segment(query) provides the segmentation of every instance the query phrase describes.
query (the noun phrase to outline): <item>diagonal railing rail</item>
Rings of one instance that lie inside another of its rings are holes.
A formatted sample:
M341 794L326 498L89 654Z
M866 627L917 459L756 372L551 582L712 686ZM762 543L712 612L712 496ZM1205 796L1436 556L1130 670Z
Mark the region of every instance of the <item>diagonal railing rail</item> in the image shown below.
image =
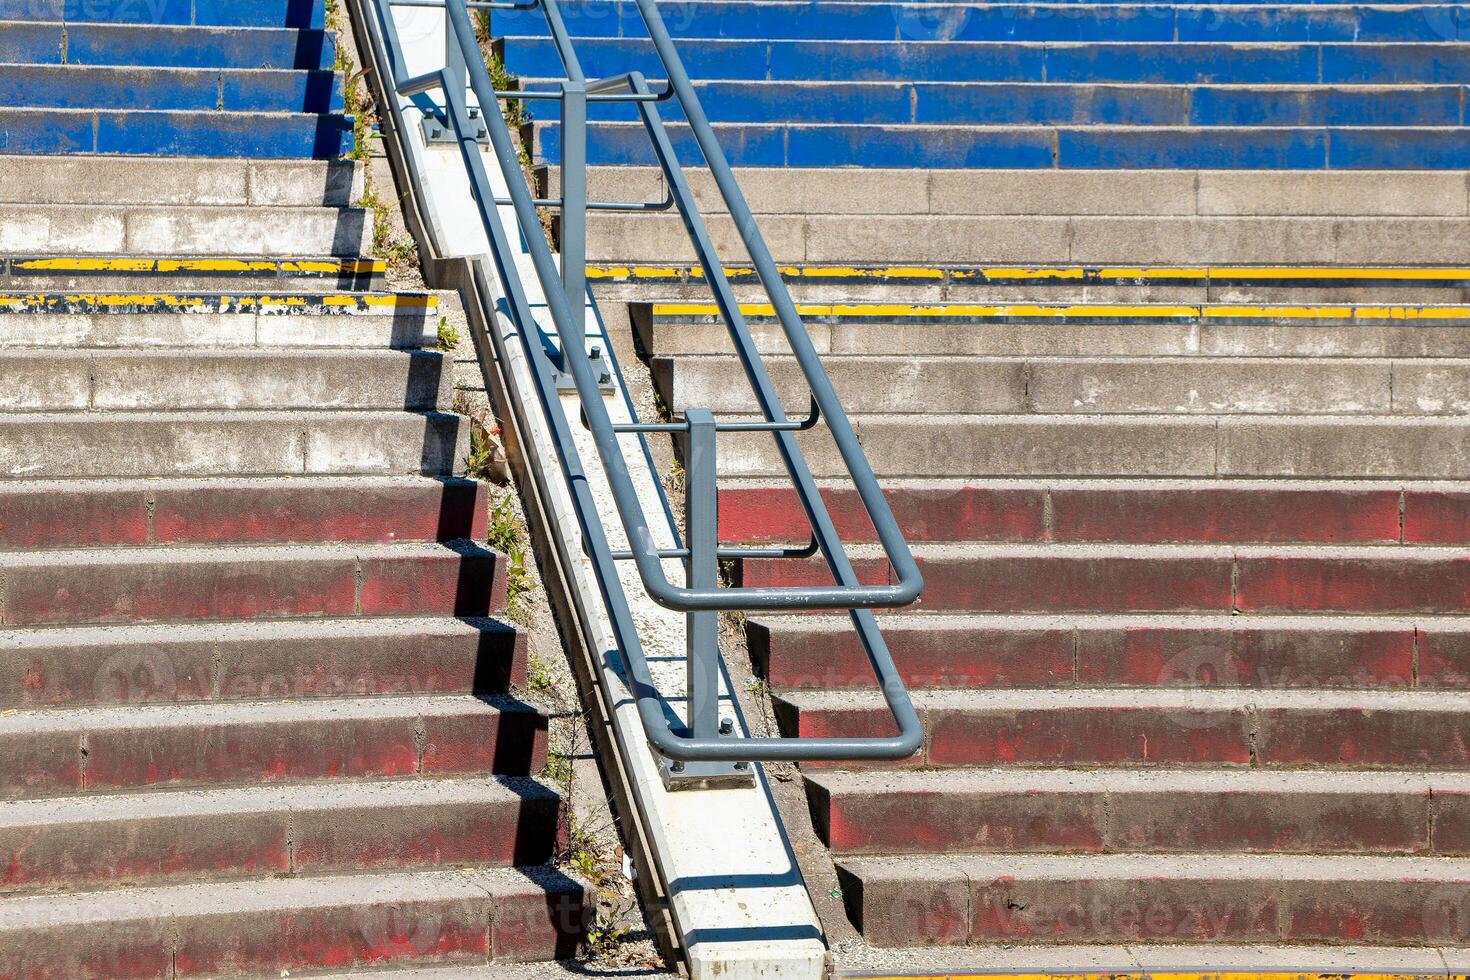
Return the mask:
M635 0L669 84L655 93L640 72L588 80L555 0L367 0L373 37L401 98L442 91L448 126L458 143L505 298L504 308L527 355L541 405L647 738L677 781L706 782L758 762L905 758L922 746L922 727L871 610L909 605L920 596L922 576L828 378L653 0ZM655 211L673 207L679 212L763 418L723 421L704 409L689 409L673 423L614 424L606 407L598 370L586 349L585 233L588 210ZM898 729L893 736L800 738L738 737L719 718L718 614L723 611L847 610ZM788 419L744 318L658 110L658 103L676 98L743 241L812 395L810 416ZM720 433L769 433L812 529L811 543L803 549L749 549L721 546L718 535L716 446ZM587 105L608 102L635 104L669 189L665 202L633 203L587 202ZM470 10L541 9L566 74L554 91L496 91L482 57ZM897 581L881 585L861 585L796 438L824 421L880 540ZM618 441L626 433L676 433L686 441L686 533L682 547L659 550ZM651 599L688 617L686 723L671 724L650 668L615 563L632 560ZM528 253L559 341L561 369L570 375L630 549L612 550L558 391L558 371L528 301L517 258ZM561 125L561 197L545 201L534 198L523 176L512 135L497 105L512 98L558 101ZM718 561L733 558L806 558L822 555L835 584L794 588L718 586ZM446 19L446 65L428 74L409 76L393 15L393 6L444 8ZM561 267L542 233L538 205L561 211ZM487 130L492 156L510 190L508 199L496 198L480 143ZM526 252L515 248L498 209L509 205ZM663 560L683 559L687 580L675 585L664 573ZM476 116L468 103L471 91L484 109Z

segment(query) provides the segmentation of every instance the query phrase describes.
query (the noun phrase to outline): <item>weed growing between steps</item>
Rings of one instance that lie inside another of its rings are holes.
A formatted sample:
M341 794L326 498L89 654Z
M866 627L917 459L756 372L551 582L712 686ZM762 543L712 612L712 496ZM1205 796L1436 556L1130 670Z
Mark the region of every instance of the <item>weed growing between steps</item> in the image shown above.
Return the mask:
M438 350L447 352L452 351L460 345L460 333L453 327L449 325L447 317L441 317L437 330Z

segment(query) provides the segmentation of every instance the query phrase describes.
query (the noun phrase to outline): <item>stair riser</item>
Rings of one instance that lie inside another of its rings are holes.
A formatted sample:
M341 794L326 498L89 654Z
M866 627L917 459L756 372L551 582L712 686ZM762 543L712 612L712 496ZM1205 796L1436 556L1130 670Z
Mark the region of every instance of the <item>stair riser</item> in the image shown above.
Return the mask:
M1080 687L1320 689L1461 689L1470 685L1470 643L1463 632L1405 625L1399 629L1300 626L1290 630L1241 624L1229 630L1149 627L1071 629L1040 624L1032 628L929 631L890 620L883 624L883 635L909 688L1057 688ZM875 682L872 668L854 632L783 631L779 621L749 627L752 655L775 690L871 690Z
M1254 414L1413 415L1463 413L1470 408L1470 369L1450 361L1422 365L1376 362L1229 361L1194 359L1186 361L983 361L937 358L915 360L836 358L826 370L849 413L948 414L1030 413L1055 414ZM737 362L732 358L653 362L660 393L675 411L694 406L735 413L757 413L760 408ZM808 387L794 362L782 360L770 364L777 393L790 411L800 411Z
M240 314L11 314L0 317L0 344L13 348L72 349L81 348L301 348L322 347L411 349L435 346L437 317L413 310L396 316L295 316Z
M1435 710L1317 711L1276 709L1144 708L1086 708L989 711L921 711L927 737L925 749L904 764L936 767L1020 765L1049 766L1143 766L1388 769L1470 770L1470 720L1462 713ZM789 702L776 700L785 733L805 737L891 734L892 724L885 714L858 709L798 713Z
M1251 128L1143 129L1133 131L1077 128L912 129L897 124L875 127L731 123L718 127L731 164L743 167L877 167L1065 169L1223 169L1366 170L1389 169L1462 170L1470 165L1470 138L1456 129ZM604 123L591 126L589 162L599 166L648 165L657 162L640 125ZM536 126L537 160L554 164L560 161L559 125L550 122ZM687 126L672 128L674 147L681 158L697 151L697 144Z
M321 30L256 29L134 26L125 24L67 23L36 23L8 24L0 44L0 60L9 63L56 65L61 63L100 66L116 66L331 70L336 57L334 37Z
M1352 420L1297 418L1270 419L1230 416L1216 418L1008 416L918 420L868 416L856 419L856 428L871 466L880 477L944 478L960 472L975 477L1286 477L1332 479L1459 479L1470 457L1470 426L1461 419ZM772 477L785 474L770 438L735 435L721 440L719 473L726 477ZM817 478L847 477L847 469L825 432L817 429L803 440L803 450Z
M37 207L0 209L0 246L10 251L58 254L209 255L322 255L355 257L369 252L371 229L367 213L359 209L309 211L275 214L249 209L130 209L119 206L79 207Z
M890 488L884 495L909 542L1034 542L1358 544L1470 544L1470 494L1409 489L1323 489L1194 487L1187 489L956 486L935 488ZM727 540L757 543L796 541L809 537L809 525L793 490L783 486L728 487L720 491L720 529ZM844 488L828 488L821 494L845 543L873 542L877 539L858 494Z
M1188 45L1099 43L1074 46L1049 46L1033 42L913 45L898 41L839 44L816 41L738 41L686 40L679 47L691 77L736 80L969 81L1082 83L1133 82L1164 84L1385 84L1453 82L1470 76L1470 52L1453 46L1436 49L1434 58L1426 58L1418 45L1342 44L1278 44L1244 47L1220 42ZM664 74L648 40L591 39L579 42L577 51L587 73L599 75L637 69L656 79ZM506 68L516 76L537 78L561 77L554 48L548 39L514 37L504 41Z
M19 381L0 397L0 412L132 411L290 409L403 409L426 412L448 407L452 397L452 367L437 353L364 357L326 354L285 356L279 354L248 357L85 355L8 355L0 351L0 372Z
M158 885L214 877L260 878L275 875L483 866L535 865L546 861L556 845L559 801L552 795L516 802L397 806L201 815L0 829L0 852L17 856L0 879L0 893L16 894L52 889Z
M928 125L969 126L973 125L1214 127L1225 126L1313 127L1434 127L1462 125L1463 114L1457 86L1346 87L1232 88L1205 86L1107 86L1029 83L967 83L929 84L829 82L807 83L771 82L759 84L714 81L695 84L707 116L717 124ZM598 107L597 122L639 122L636 106L611 104ZM536 90L555 86L551 81L523 80L525 86ZM672 105L663 118L677 122L685 121L677 107Z
M196 483L137 488L92 484L74 488L61 484L42 489L0 486L0 551L155 544L271 544L301 542L357 542L432 541L483 538L489 503L483 483L458 480L441 482L364 485L326 483L298 488L278 483Z
M1191 792L1163 789L1156 792L1021 792L828 794L823 787L808 785L820 834L835 854L933 854L1038 852L1408 854L1462 855L1469 842L1454 830L1465 824L1467 797L1455 794L1432 799L1427 788L1360 795L1302 792ZM1441 814L1451 830L1438 840L1431 829Z
M145 727L53 732L32 731L9 734L0 750L5 766L0 781L0 799L51 798L86 791L103 793L150 788L185 788L303 781L317 779L355 779L493 773L522 777L540 771L546 760L546 719L530 711L498 712L471 700L462 713L429 717L337 718L313 723L245 720L194 727Z
M352 150L352 126L344 116L297 114L264 118L251 112L233 112L227 116L205 112L97 112L66 109L11 109L0 112L0 126L5 127L0 153L73 155L82 154L142 155L164 157L224 157L270 159L337 159Z
M361 170L352 161L283 161L115 159L68 159L19 156L0 160L0 173L7 178L0 186L0 202L37 205L100 204L106 205L255 206L344 207L356 200L361 188Z
M673 36L692 39L713 38L939 41L1165 42L1172 41L1201 42L1410 41L1433 42L1454 41L1460 31L1453 9L1420 6L1392 12L1360 8L1299 8L1250 9L1162 5L1030 7L1007 4L972 6L928 3L910 6L886 3L824 4L821 9L712 3L667 18ZM578 5L566 14L567 29L576 37L639 37L645 31L636 9L605 2ZM494 27L500 35L541 35L547 32L540 10L498 12Z
M933 611L1020 612L1142 612L1146 611L1368 613L1409 612L1432 613L1464 609L1470 602L1470 558L1380 557L1367 558L1293 557L1081 557L1009 554L918 560L926 585L917 607ZM745 586L796 586L832 583L824 565L774 560L745 561L743 579ZM883 559L859 559L854 565L865 583L885 583L893 579Z
M445 548L443 555L430 558L353 557L260 561L246 557L174 564L164 555L149 563L123 563L108 565L8 562L0 570L6 588L4 622L14 626L69 625L140 622L276 618L307 616L442 615L481 616L501 611L505 601L505 566L494 552L476 551L463 557Z
M65 66L0 65L0 104L26 109L147 110L152 111L318 113L342 112L343 100L337 76L331 72L287 72L281 71L231 72L185 69L113 69Z
M183 640L147 645L103 644L30 648L0 653L6 674L0 681L0 709L68 708L81 706L219 702L410 694L501 693L525 682L527 667L525 635L487 627L484 633L448 636L437 634L291 638L278 640Z
M0 972L26 980L48 977L207 977L391 966L443 966L563 959L574 956L591 915L578 885L564 885L550 893L528 889L514 895L489 895L467 881L458 897L437 899L384 895L366 903L354 901L291 908L213 913L203 911L151 916L148 912L91 924L83 931L69 925L44 929L28 928L0 949Z
M298 0L4 0L0 5L0 20L41 21L55 20L162 25L237 26L299 28L322 28L325 8L321 3Z
M326 413L322 418L253 418L249 415L201 420L197 416L168 421L108 417L94 421L53 416L13 416L0 422L0 476L35 478L107 476L126 477L162 476L416 473L440 476L462 471L468 451L468 427L455 416L363 413L361 419Z
M1463 883L1293 880L1283 871L1283 880L1141 879L1069 880L933 880L861 884L844 875L844 893L855 892L848 905L856 906L868 941L880 946L953 945L1003 943L1317 943L1337 945L1442 944L1456 942L1463 933Z

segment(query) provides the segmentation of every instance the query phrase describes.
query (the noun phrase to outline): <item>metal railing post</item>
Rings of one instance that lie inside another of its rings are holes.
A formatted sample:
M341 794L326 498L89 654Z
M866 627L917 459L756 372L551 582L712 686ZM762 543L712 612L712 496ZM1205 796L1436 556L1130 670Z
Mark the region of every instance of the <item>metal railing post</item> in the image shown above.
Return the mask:
M587 142L587 87L583 81L569 80L562 82L561 117L561 279L571 309L575 336L563 338L563 344L583 346L585 341L586 305L586 242L587 196L586 152Z
M687 583L690 588L715 588L718 583L718 549L715 418L708 409L690 409L686 414L688 429L686 478L686 504ZM718 612L694 612L688 614L687 643L687 695L688 723L691 735L697 738L716 736L719 723Z

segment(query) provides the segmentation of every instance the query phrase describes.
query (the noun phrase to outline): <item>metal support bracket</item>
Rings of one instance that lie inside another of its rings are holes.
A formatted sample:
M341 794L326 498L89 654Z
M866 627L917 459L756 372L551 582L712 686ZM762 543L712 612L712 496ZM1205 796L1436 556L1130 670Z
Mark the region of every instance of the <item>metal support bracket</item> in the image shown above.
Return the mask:
M615 388L609 363L601 348L593 346L587 356L597 378L599 389L605 394L613 393ZM563 366L555 372L554 377L556 388L559 393L573 393L577 391L574 377Z
M718 588L717 422L709 409L688 409L685 414L687 426L685 526L688 556L684 559L689 589ZM689 738L732 737L735 722L720 716L721 657L719 647L719 613L713 610L688 613L686 632L686 713ZM667 789L684 789L750 785L754 780L752 764L747 761L725 762L684 762L661 759L661 773Z
M420 128L426 145L458 144L459 140L445 113L441 110L431 114L424 114L420 121ZM481 145L490 146L488 129L480 115L480 108L472 105L468 110L469 115L476 125L475 141Z

